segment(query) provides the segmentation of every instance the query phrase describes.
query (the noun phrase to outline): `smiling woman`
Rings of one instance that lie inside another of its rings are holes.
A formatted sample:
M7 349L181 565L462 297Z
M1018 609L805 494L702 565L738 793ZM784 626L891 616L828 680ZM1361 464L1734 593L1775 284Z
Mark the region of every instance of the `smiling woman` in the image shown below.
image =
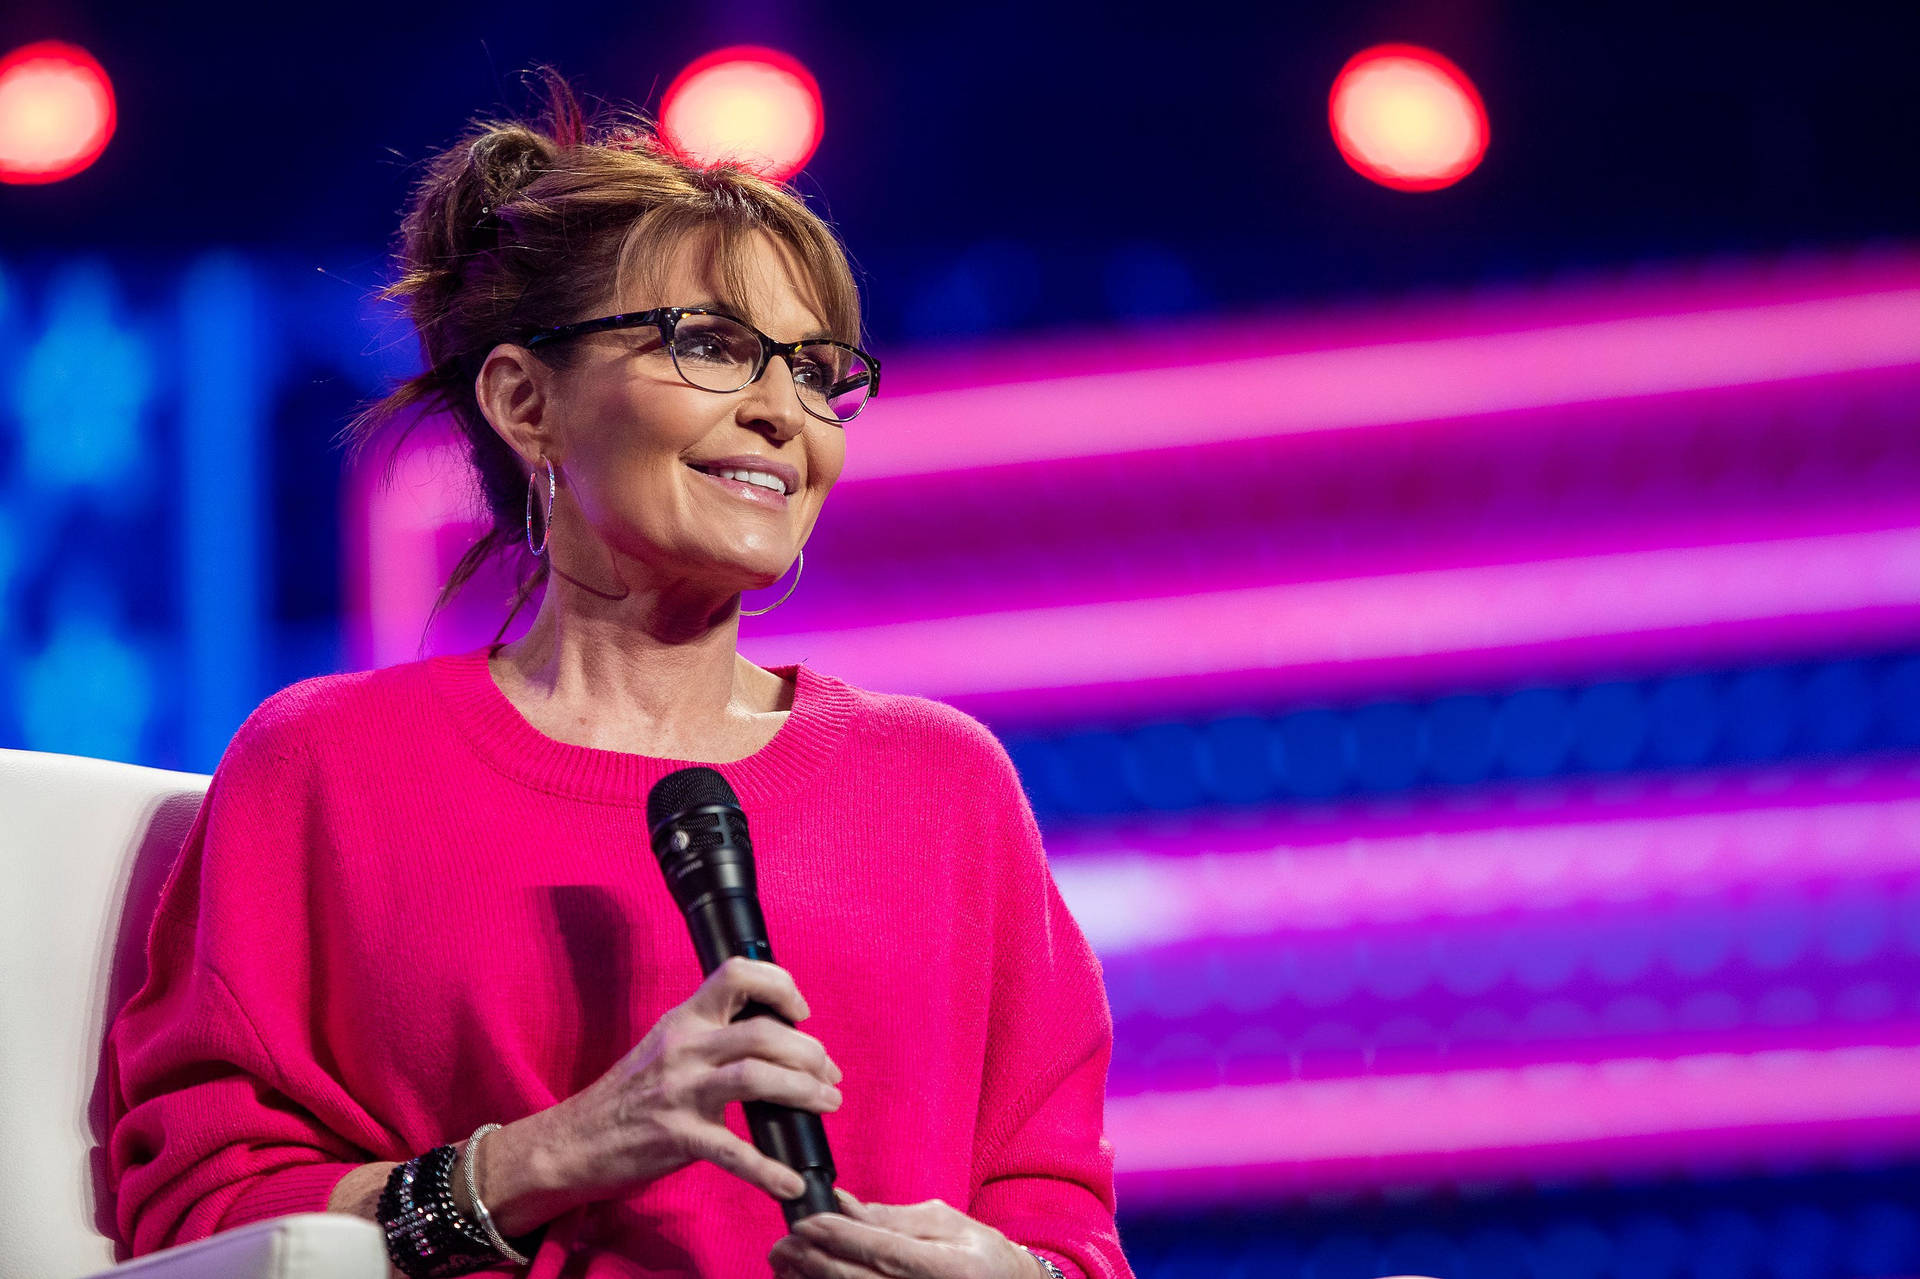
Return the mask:
M604 124L588 125L564 79L548 71L548 119L540 126L514 121L483 121L428 165L402 227L399 275L379 296L405 302L420 341L425 369L359 414L343 433L355 458L392 423L405 422L395 446L419 423L421 409L445 411L466 437L493 525L459 561L434 606L436 614L488 557L521 545L527 485L535 462L482 409L479 374L497 347L525 342L556 375L631 352L646 329L605 329L606 337L554 341L554 335L585 320L638 309L620 304L642 297L672 298L683 306L711 305L751 324L776 305L802 320L801 332L855 346L859 340L859 298L844 250L833 232L789 189L735 165L692 166L659 143L637 112L619 112ZM550 573L554 560L532 555L496 639Z
M535 565L506 620L544 583L532 625L514 642L304 681L267 699L234 734L162 895L148 943L147 980L108 1031L110 1181L118 1230L135 1256L271 1216L330 1209L375 1220L400 1271L433 1277L526 1264L533 1279L775 1275L811 1279L1126 1279L1103 1115L1113 1027L1098 962L1054 884L1031 808L1006 750L985 724L935 700L864 690L802 664L763 670L737 652L741 592L776 582L798 559L844 466L851 422L879 386L879 362L859 345L857 293L838 241L790 190L735 168L690 168L633 122L590 128L555 75L547 124L482 123L428 165L405 222L396 283L419 331L427 367L350 425L356 452L385 424L439 408L463 431L493 520L440 596L503 548ZM701 980L676 903L644 863L651 788L694 763L720 771L752 818L760 888L783 958L729 959ZM806 1216L796 1171L747 1141L746 1102L822 1113L843 1210Z

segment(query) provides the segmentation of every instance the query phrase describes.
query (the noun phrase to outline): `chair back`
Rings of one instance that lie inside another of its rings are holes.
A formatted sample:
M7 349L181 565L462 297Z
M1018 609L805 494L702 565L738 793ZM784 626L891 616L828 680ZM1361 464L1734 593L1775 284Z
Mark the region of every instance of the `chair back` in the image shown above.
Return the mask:
M0 1213L7 1244L0 1252L0 1278L64 1279L94 1273L123 1259L115 1240L115 1211L106 1187L104 1033L116 1013L145 980L147 935L159 893L211 782L209 776L53 753L0 749Z

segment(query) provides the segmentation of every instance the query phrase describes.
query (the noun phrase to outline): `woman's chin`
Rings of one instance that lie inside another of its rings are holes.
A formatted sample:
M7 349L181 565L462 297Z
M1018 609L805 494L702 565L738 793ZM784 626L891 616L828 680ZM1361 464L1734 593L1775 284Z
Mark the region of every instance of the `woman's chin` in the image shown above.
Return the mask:
M735 566L735 571L715 575L711 580L717 592L727 595L750 595L778 585L786 572L770 569L762 569L758 572L747 570L742 566Z
M684 559L683 580L690 586L697 583L700 589L724 596L762 590L787 577L796 557L786 558L761 553L717 554L710 551L696 560L691 557Z
M777 577L759 581L737 588L740 594L751 594L768 590L779 586L781 578Z

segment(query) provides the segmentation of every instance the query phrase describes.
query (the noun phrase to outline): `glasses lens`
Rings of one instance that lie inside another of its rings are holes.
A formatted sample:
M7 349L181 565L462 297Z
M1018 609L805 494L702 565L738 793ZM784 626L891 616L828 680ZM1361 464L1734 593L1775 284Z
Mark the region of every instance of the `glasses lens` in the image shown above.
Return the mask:
M803 403L821 416L844 423L857 415L871 392L872 374L868 362L850 348L834 344L820 343L803 346L795 358L793 377Z
M758 337L744 325L727 317L701 314L683 315L675 327L671 349L675 365L683 378L694 385L712 391L727 392L740 389L751 381L761 348Z

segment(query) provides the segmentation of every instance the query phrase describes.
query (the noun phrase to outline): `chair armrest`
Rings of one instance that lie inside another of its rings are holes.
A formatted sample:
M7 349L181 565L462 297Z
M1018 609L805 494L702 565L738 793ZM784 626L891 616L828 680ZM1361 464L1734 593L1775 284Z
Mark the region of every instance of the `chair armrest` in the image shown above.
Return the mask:
M346 1213L326 1212L297 1214L253 1223L187 1244L135 1258L88 1279L389 1279L391 1272L383 1235L376 1223Z

